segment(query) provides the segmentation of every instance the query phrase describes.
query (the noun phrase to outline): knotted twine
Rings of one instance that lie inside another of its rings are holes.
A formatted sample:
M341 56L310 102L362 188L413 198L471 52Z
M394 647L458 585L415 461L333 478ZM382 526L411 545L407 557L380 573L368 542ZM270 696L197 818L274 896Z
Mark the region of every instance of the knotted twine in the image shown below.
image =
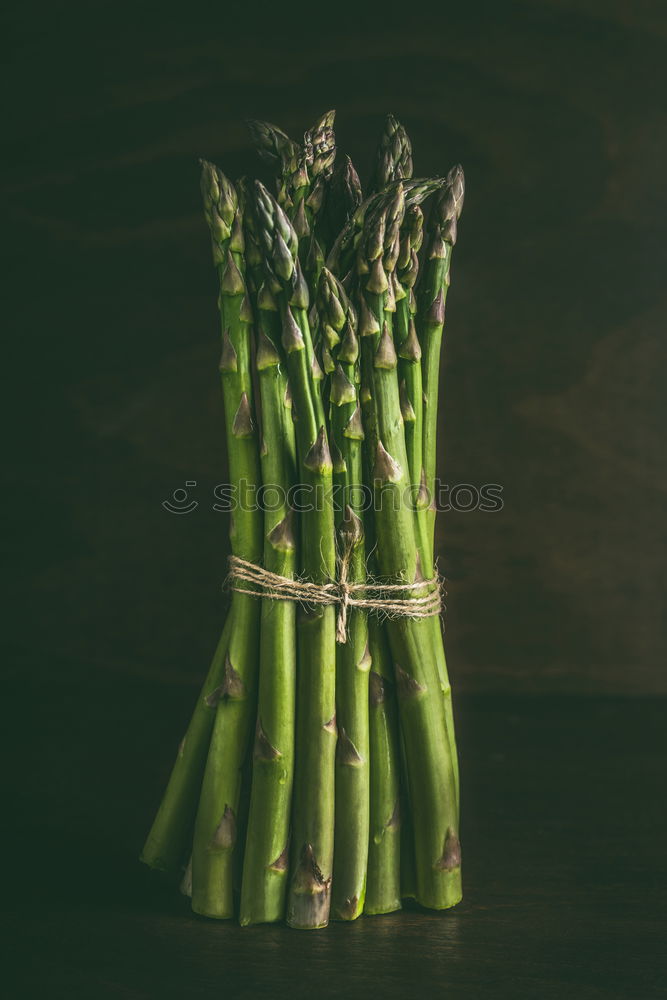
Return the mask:
M234 555L229 557L229 572L225 585L237 592L276 600L297 601L306 605L337 606L336 642L346 643L348 609L355 607L377 612L388 617L403 617L420 619L438 615L442 608L441 593L443 582L440 576L405 584L385 583L371 577L362 583L351 583L348 579L350 561L349 550L338 562L338 580L320 584L307 580L282 576ZM422 596L416 596L419 591L429 591ZM251 584L253 589L238 584Z

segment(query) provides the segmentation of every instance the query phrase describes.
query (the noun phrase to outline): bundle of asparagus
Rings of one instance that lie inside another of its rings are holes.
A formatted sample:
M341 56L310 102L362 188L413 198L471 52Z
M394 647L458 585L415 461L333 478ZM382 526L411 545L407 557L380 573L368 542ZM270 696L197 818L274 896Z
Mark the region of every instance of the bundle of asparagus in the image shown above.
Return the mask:
M222 344L220 366L231 483L264 502L236 504L231 523L231 606L215 653L141 858L154 868L183 874L182 887L196 912L216 919L238 915L242 925L286 919L293 928L322 928L331 916L345 920L397 910L408 896L429 908L445 909L461 900L457 754L434 563L436 443L440 352L451 259L464 192L463 171L455 166L444 178L412 179L412 146L400 122L388 115L366 198L349 156L335 168L334 112L328 112L296 143L271 123L249 123L260 156L278 175L275 198L261 183L231 182L213 163L202 162L202 193L218 277ZM430 195L432 204L427 222L422 207Z

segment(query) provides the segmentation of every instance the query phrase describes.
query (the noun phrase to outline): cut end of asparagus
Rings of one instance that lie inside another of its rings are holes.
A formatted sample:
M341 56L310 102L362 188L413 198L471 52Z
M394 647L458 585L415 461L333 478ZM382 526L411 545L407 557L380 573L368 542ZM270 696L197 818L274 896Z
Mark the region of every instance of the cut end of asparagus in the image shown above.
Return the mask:
M326 926L329 920L331 879L324 876L317 862L311 844L306 844L303 849L292 880L289 899L287 921L291 927L299 929L314 929Z

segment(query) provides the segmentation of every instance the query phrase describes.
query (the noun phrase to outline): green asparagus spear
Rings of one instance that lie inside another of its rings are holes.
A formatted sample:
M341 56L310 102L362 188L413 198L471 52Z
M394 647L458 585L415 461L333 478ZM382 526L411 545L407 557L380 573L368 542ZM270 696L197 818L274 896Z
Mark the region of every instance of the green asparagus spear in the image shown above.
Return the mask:
M168 784L139 859L151 867L176 874L191 848L191 837L204 768L214 722L219 689L224 680L226 660L230 633L231 620L228 615L209 670L196 704L186 733L179 746Z
M332 911L338 919L353 920L362 913L365 895L369 830L369 754L368 673L370 666L367 615L364 609L351 607L339 637L336 652L336 700L339 734L336 765L336 812ZM358 345L355 313L341 285L328 270L323 269L319 281L318 310L321 326L328 334L337 362L331 381L331 437L334 454L334 482L339 491L336 526L339 548L339 575L344 572L350 584L365 582L364 507L362 442L363 434L358 392Z
M433 648L432 629L427 619L399 618L389 621L389 636L393 656L415 834L415 857L418 902L437 910L454 905L461 899L460 851L455 781ZM391 252L399 235L404 206L403 191L398 185L393 203L385 213L369 220L364 230L363 294L379 330L368 337L364 358L373 400L378 439L374 458L373 479L378 560L381 573L390 581L410 584L420 581L414 516L410 501L410 481L397 374L397 359L392 334L391 294L382 255Z
M411 178L413 173L412 148L409 138L403 126L391 113L386 116L384 127L377 150L374 176L369 187L370 192L382 192L391 182Z
M292 861L287 913L288 924L303 929L325 926L329 918L334 836L334 766L337 731L335 713L335 607L319 605L299 616L298 624L297 727L292 843ZM313 364L314 355L307 313L309 293L298 261L298 237L282 209L261 184L256 181L256 203L258 227L273 284L278 291L283 327L282 341L295 407L299 477L308 492L301 516L301 569L315 583L329 582L335 578L335 555L331 457L318 379Z
M260 601L255 597L235 591L232 596L230 638L211 741L195 825L192 861L192 905L196 913L221 918L233 916L233 859L237 836L241 772L256 706L256 689ZM211 231L214 261L219 271L222 330L221 375L225 416L230 478L241 490L256 490L261 481L256 423L253 414L253 390L250 366L252 317L244 278L242 217L244 208L233 185L211 164L203 163L202 190L206 217ZM262 554L262 520L260 512L247 496L240 498L233 515L230 537L233 554L257 564ZM229 233L219 225L221 218L230 227Z
M295 723L296 655L295 602L266 598L262 599L257 727L254 747L252 786L244 860L239 922L243 925L281 920L284 916L288 874L288 846L294 763ZM269 288L262 284L255 295L256 335L255 365L258 375L261 410L261 460L264 494L264 565L267 570L288 578L294 575L296 550L293 526L293 513L287 503L288 492L295 479L294 452L294 428L286 396L287 383L279 352L281 322L277 303Z

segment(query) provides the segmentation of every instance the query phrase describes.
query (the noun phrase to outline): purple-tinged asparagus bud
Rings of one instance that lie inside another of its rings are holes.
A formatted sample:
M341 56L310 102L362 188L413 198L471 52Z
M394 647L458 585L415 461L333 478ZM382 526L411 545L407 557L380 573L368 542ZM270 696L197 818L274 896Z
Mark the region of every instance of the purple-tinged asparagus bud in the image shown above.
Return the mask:
M392 279L394 275L390 273L388 276L386 293L384 303L384 311L392 313L396 311L396 303L394 285Z
M332 461L325 429L323 425L319 431L316 439L304 459L303 463L309 470L319 473L324 473L332 471Z
M374 479L380 482L399 483L403 475L403 470L399 463L387 452L380 440L378 440L376 451L373 473Z
M294 259L280 233L276 233L273 244L272 253L272 261L273 267L277 275L287 281L291 278L294 271Z
M406 297L408 293L399 279L395 271L393 271L390 276L389 280L392 287L392 292L395 303L399 302Z
M439 289L437 294L434 300L424 316L424 321L430 323L438 325L444 325L445 313L444 299L442 289Z
M427 484L425 471L422 466L420 478L420 483L416 498L416 507L421 510L428 509L431 504L431 494Z
M335 110L330 110L320 117L313 127L307 131L304 137L304 145L308 152L308 163L312 177L316 178L322 175L325 179L331 175L336 154L336 146L334 128Z
M323 267L321 271L318 283L318 294L317 303L319 312L326 320L328 324L338 332L343 328L346 318L347 297L339 282L327 268Z
M382 264L382 260L379 256L372 263L369 277L366 284L366 289L373 294L382 294L387 291L388 285L387 279Z
M364 538L364 531L363 522L350 506L346 504L344 510L344 516L340 528L340 533L346 544L353 548L359 545Z
M349 419L343 431L343 435L347 438L353 440L364 440L364 435L362 417L360 406L358 404Z
M280 361L280 357L272 341L268 338L264 332L260 329L257 334L256 361L256 368L260 371L279 365Z
M389 331L386 321L383 326L383 331L374 356L374 367L378 369L393 370L397 364L397 357L392 336Z
M282 755L278 749L272 745L261 724L259 718L257 721L253 755L254 760L259 761L268 762L280 759Z
M317 215L321 210L326 190L324 176L321 175L316 178L310 191L305 200L307 206L314 215Z
M422 353L415 327L414 319L411 315L408 326L408 333L405 339L399 347L398 353L401 358L415 363L421 360Z
M400 252L400 232L397 230L392 241L385 250L383 257L383 263L385 270L389 273L394 271Z
M239 309L239 318L243 323L252 324L254 320L254 316L249 296L245 293L243 296Z
M386 825L386 830L391 831L396 831L400 829L400 803L397 798L392 813Z
M299 262L297 257L295 263L292 284L289 300L290 305L296 308L307 309L309 305L309 292L307 283L305 279Z
M360 659L356 664L356 669L363 673L366 673L370 671L372 664L372 658L368 642L367 641L364 650Z
M353 364L357 361L359 354L359 344L352 325L348 324L345 328L344 335L338 351L338 359L343 362Z
M445 838L443 853L440 859L436 862L435 866L437 870L451 871L461 866L461 847L459 839L452 827L448 827Z
M384 250L386 222L386 212L382 212L376 217L371 222L365 231L365 257L370 263L383 255Z
M288 308L283 319L282 338L282 343L285 350L288 354L305 348L305 344L302 333L294 317L290 308Z
M408 394L405 380L404 379L400 382L399 389L399 394L401 413L405 423L413 423L416 419L416 415Z
M231 252L228 249L225 259L220 289L223 295L229 296L233 296L245 293L245 283Z
M324 377L324 374L315 354L313 354L311 362L311 376L314 382L318 382L322 381Z
M385 702L385 684L381 675L371 670L369 677L369 703L371 707L376 707Z
M225 658L224 673L222 683L213 691L208 694L205 699L205 703L210 707L215 707L222 700L243 700L246 696L246 689L242 679L233 666L228 653Z
M334 348L340 341L339 335L335 329L330 326L326 322L322 324L321 329L323 337L329 349Z
M232 424L232 433L235 438L246 438L252 436L254 429L254 425L249 401L246 392L243 392Z
M336 365L334 361L330 350L326 344L323 344L321 350L322 366L326 374L329 375L335 370Z
M267 122L252 120L248 120L246 124L250 132L252 140L261 158L276 170L280 170L282 166L298 155L298 145L292 140L279 128Z
M334 372L331 381L330 397L331 401L334 405L339 406L349 403L354 402L356 398L356 392L354 387L345 374L339 363Z
M288 870L289 854L289 843L287 843L278 857L268 866L269 870L278 873L284 873Z
M332 464L334 473L342 475L347 473L347 464L340 450L333 439L331 445Z
M231 341L229 334L229 330L225 328L222 335L222 344L221 355L219 365L219 369L221 373L229 373L238 371L238 363L237 354Z
M341 727L339 733L338 741L336 749L337 762L344 766L358 767L363 766L365 762L364 758L360 755L356 747L347 734L345 729Z
M402 698L411 698L418 697L426 692L427 689L417 681L414 677L409 674L397 663L395 665L396 687L398 696Z
M236 818L232 809L229 805L225 805L224 811L219 823L208 846L208 851L230 850L236 844L237 830Z
M465 193L465 181L463 168L460 164L456 164L449 172L447 176L447 181L450 191L453 204L454 213L458 220L462 212Z
M379 322L373 311L369 308L363 296L360 300L359 319L358 332L361 337L376 335L380 330Z
M295 231L300 240L310 235L310 227L305 210L305 204L303 199L301 199L292 220Z
M260 310L265 311L277 312L279 307L275 296L266 281L263 281L257 293L257 305Z

